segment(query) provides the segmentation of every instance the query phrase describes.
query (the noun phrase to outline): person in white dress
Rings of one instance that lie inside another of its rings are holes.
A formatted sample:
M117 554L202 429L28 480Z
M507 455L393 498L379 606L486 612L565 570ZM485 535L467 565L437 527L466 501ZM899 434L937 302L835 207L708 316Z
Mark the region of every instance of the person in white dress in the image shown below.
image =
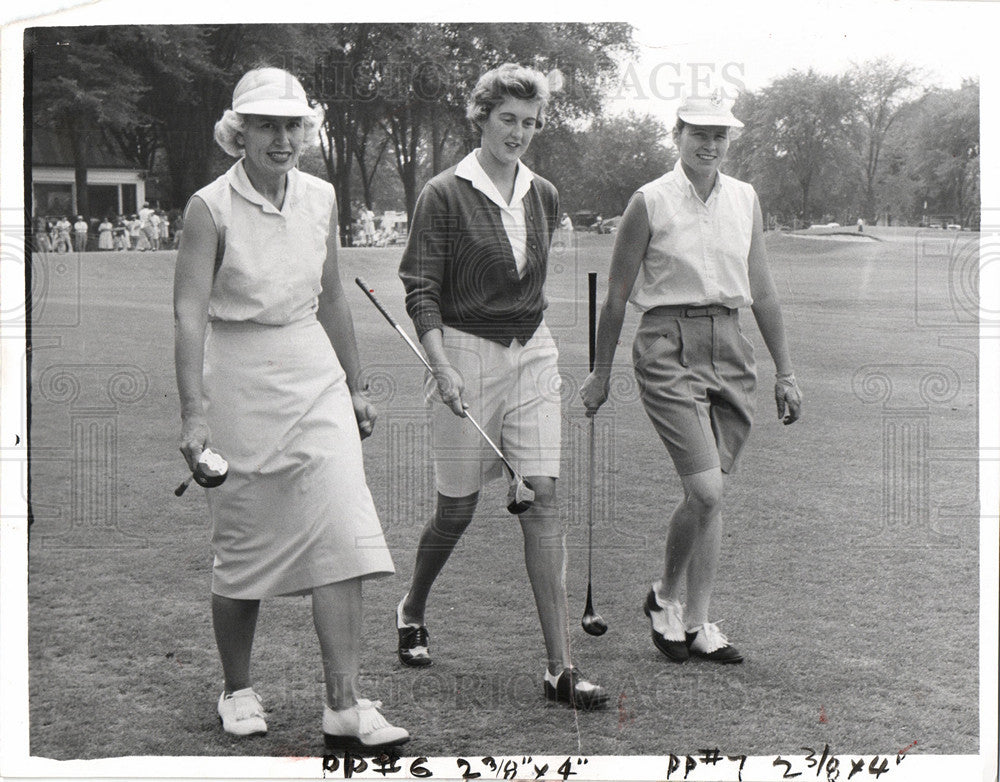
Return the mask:
M113 229L114 227L109 218L105 217L98 227L98 250L111 250L114 248L113 235Z
M280 69L262 68L246 73L234 90L232 107L216 125L216 141L239 161L226 173L193 195L186 208L175 276L175 359L181 407L180 448L192 470L208 446L228 460L228 478L220 486L206 490L213 528L212 616L225 681L217 707L225 732L243 736L265 733L267 717L250 677L250 655L261 598L310 594L325 676L324 735L327 748L371 752L397 746L410 738L407 730L389 725L374 702L359 695L363 580L395 572L364 474L360 439L370 435L377 415L359 387L360 368L352 318L338 273L336 197L332 185L295 168L301 152L315 136L321 117L294 76Z

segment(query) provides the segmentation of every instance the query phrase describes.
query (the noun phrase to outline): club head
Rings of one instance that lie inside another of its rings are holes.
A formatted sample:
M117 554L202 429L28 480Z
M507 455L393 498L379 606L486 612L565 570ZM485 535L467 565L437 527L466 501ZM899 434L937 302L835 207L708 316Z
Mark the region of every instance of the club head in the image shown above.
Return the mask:
M599 614L593 609L592 592L592 584L588 582L588 586L585 611L581 621L581 625L588 634L594 636L600 636L604 634L608 628L607 624Z
M593 636L601 636L607 631L608 626L601 616L593 612L589 612L584 614L581 621L581 625L585 632Z
M527 510L536 498L532 487L527 481L523 480L515 480L509 487L507 500L508 498L507 510L512 514L519 514Z

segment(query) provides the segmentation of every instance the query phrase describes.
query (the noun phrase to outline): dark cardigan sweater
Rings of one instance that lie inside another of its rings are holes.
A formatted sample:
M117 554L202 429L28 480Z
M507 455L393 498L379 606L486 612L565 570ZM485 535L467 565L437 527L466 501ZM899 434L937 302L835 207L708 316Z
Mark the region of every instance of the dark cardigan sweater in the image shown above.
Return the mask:
M551 183L535 174L524 200L527 235L527 260L524 278L519 278L512 249L503 227L500 208L465 179L456 176L454 166L431 179L422 190L417 202L399 272L406 290L406 307L419 336L444 325L508 346L515 340L524 345L539 326L546 305L543 289L547 271L548 249L559 217L558 193Z

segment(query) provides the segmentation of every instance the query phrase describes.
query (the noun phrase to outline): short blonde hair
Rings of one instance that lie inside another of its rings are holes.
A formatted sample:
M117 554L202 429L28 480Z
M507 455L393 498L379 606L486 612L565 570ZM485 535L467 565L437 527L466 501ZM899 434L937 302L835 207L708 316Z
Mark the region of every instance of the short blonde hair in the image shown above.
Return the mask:
M214 139L227 154L233 157L240 158L244 153L243 145L239 143L237 135L245 128L245 116L228 108L214 126ZM303 122L305 146L314 146L318 141L318 131L324 119L324 111L318 106L313 108L313 113L302 117Z
M512 63L506 63L489 71L481 76L471 94L467 105L466 118L478 128L489 116L491 112L508 98L540 101L537 127L541 128L544 123L544 112L550 97L550 92L546 76L537 70Z

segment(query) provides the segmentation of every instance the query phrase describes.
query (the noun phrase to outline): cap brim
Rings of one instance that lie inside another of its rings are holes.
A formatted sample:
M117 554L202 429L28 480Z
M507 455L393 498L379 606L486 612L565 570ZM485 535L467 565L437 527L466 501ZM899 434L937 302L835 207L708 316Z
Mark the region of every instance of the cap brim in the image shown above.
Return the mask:
M314 109L307 104L298 100L272 99L272 100L250 101L232 109L239 114L273 116L287 116L292 117L313 115Z
M692 114L685 112L679 112L677 116L687 124L705 126L720 126L738 128L744 128L744 123L732 116L723 116L703 114Z

